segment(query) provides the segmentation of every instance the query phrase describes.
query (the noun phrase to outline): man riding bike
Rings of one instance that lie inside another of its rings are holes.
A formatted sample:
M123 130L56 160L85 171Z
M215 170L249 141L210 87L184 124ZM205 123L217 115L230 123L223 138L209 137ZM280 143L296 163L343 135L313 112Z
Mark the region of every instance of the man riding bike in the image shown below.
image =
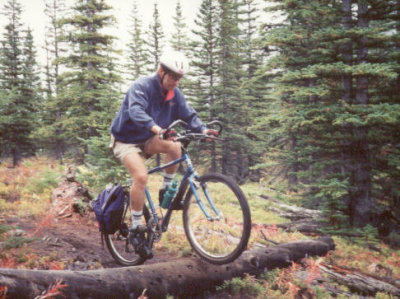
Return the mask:
M176 131L164 130L174 121L180 119L186 122L190 131L216 136L217 131L207 129L198 116L196 112L187 102L182 92L177 88L181 79L188 70L188 61L180 52L170 51L161 56L159 70L154 75L136 80L128 90L120 109L111 126L112 141L111 146L116 157L120 159L128 171L133 181L130 191L130 202L132 222L131 230L141 231L145 189L147 182L147 171L142 155L165 154L165 163L181 157L181 146L179 142L174 142ZM160 192L160 198L172 182L178 165L174 165L165 170L163 183Z

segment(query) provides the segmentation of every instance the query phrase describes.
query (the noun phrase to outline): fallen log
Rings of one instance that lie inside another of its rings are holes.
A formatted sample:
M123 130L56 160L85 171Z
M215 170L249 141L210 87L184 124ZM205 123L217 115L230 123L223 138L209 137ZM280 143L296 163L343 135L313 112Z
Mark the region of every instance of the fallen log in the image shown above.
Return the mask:
M269 200L273 202L277 207L269 207L269 210L276 212L282 217L287 218L293 221L304 220L322 220L323 213L319 210L309 209L296 206L290 205L285 204L276 199L269 197L270 196L261 195L261 198Z
M300 220L292 222L286 223L277 224L276 226L288 232L297 231L307 234L317 233L321 234L321 228L325 227L324 226L324 223L311 219L309 220Z
M320 210L309 209L291 205L284 204L278 200L265 195L261 195L260 198L266 199L272 202L274 204L267 209L281 216L290 220L292 222L278 224L277 227L284 229L286 231L297 231L301 232L305 234L321 234L321 228L325 227L326 223L323 222L323 214Z
M198 258L185 258L178 261L132 267L84 271L25 270L15 269L0 269L0 289L7 289L7 298L33 298L46 291L49 286L57 281L66 286L60 290L67 298L136 298L146 290L146 295L152 298L163 298L168 294L178 296L189 296L199 294L207 290L212 290L226 280L242 276L246 273L256 275L278 267L286 267L308 256L322 256L335 247L333 239L329 235L315 240L306 240L284 243L271 247L261 247L246 251L235 261L229 264L218 266L204 262Z
M388 293L397 298L400 297L400 282L390 279L384 277L380 277L358 271L354 269L347 269L343 267L328 265L319 265L319 268L328 276L328 280L337 282L338 283L347 286L351 292L368 296L375 296L379 292L383 292Z

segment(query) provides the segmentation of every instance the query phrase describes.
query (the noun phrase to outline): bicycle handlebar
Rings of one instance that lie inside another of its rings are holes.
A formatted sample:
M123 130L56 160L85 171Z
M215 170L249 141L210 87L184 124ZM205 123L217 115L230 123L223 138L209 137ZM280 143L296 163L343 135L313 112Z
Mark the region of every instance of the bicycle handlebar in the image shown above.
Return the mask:
M217 126L219 135L222 132L223 128L223 126L221 122L217 120L214 120L206 124L206 128L207 127ZM178 125L182 125L186 127L188 125L185 121L181 120L176 120L167 127L167 130L169 130L173 128Z
M194 133L189 131L185 131L187 132L177 134L176 141L181 141L188 144L192 141L201 140L223 140L222 138L200 133ZM221 122L217 120L214 120L206 124L206 127L211 127L216 126L218 130L218 134L222 134L221 133L223 129L223 126ZM187 126L186 122L182 120L176 120L168 126L167 130L170 130L175 127L179 125Z

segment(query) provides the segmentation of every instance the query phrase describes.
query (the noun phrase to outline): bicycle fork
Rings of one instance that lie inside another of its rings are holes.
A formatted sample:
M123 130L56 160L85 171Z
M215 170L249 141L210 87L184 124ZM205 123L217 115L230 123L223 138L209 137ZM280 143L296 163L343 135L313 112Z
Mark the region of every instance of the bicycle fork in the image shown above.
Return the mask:
M211 198L207 189L207 187L206 183L199 182L195 182L192 177L189 181L191 189L196 201L202 211L207 219L208 220L210 221L221 220L223 217L222 213L217 209ZM197 191L200 186L206 198L208 203L215 215L214 217L210 216L208 212Z

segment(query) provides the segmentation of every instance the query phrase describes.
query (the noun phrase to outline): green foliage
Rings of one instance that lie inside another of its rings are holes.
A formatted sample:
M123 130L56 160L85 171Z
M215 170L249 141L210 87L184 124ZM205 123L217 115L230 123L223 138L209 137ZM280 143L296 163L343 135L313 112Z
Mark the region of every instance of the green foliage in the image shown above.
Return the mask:
M53 125L55 129L62 132L64 141L69 145L70 151L76 161L84 162L84 155L88 153L86 141L91 138L100 136L106 121L108 127L115 111L116 88L115 84L120 82L113 56L118 54L117 50L113 48L113 41L115 37L102 33L103 29L114 24L116 19L108 12L112 9L103 1L94 0L89 2L78 0L73 9L73 14L69 17L64 18L58 21L71 30L64 32L62 39L67 42L71 50L64 57L60 57L60 61L68 68L60 77L59 92L56 97L64 100L68 105L63 107L62 113Z
M100 190L104 188L104 186L111 182L123 181L127 179L127 172L125 168L119 160L113 156L112 150L109 147L110 139L110 135L108 131L104 130L102 136L90 138L87 143L90 153L87 157L87 161L86 166L87 170L83 170L78 173L78 179L96 190Z
M285 21L277 25L265 23L263 39L264 46L276 49L276 55L264 67L263 76L272 79L273 95L268 98L270 110L258 119L254 128L260 137L267 132L266 144L268 151L264 160L258 167L269 167L265 170L285 177L290 188L303 190L302 194L305 203L323 208L331 233L340 232L349 225L363 227L374 219L376 211L386 206L394 207L393 215L398 212L397 185L393 179L398 177L398 159L388 155L385 149L389 147L392 154L398 150L392 143L393 138L397 139L398 131L394 127L400 123L397 88L399 73L397 49L398 22L393 22L390 16L396 9L392 2L385 8L372 1L364 1L357 4L353 1L330 2L326 1L276 1L277 5L269 7L269 11L285 10ZM364 10L373 11L374 17L364 14Z
M36 240L36 238L31 238L16 236L9 238L0 246L3 250L9 250L13 248L19 248L23 246L24 246L24 244L32 242Z
M30 29L24 31L23 25L21 21L22 7L18 1L8 1L3 8L3 13L7 16L8 20L1 42L0 55L0 87L2 91L0 122L0 128L2 135L2 153L13 158L13 165L16 166L21 160L23 156L28 156L33 154L35 150L35 145L30 135L37 123L36 113L40 99L39 92L39 78L37 72L38 67L35 59L36 53L33 43L33 38Z
M136 1L134 1L133 6L131 18L132 26L131 25L132 30L129 30L130 35L131 39L128 45L130 52L128 59L127 67L129 76L128 80L134 81L145 73L145 67L148 62L149 58L146 51L145 46L145 41L143 37L142 22L138 10L138 6Z
M26 189L28 192L32 193L41 194L45 192L47 190L52 190L56 187L60 180L60 173L57 171L51 170L47 170L43 171L39 177L30 178L27 184Z
M11 230L15 228L15 227L4 224L0 224L0 235L5 233L6 232Z
M147 71L149 72L153 72L157 70L159 66L159 61L161 56L164 43L164 37L165 39L164 31L161 24L160 17L160 13L158 7L158 3L156 2L154 3L153 18L152 23L150 24L148 29L146 32L146 43L148 47L148 51L150 54L149 65Z
M234 278L229 281L225 281L221 286L217 287L217 291L227 291L231 294L236 296L238 295L243 296L247 298L253 298L261 294L264 290L262 284L258 280L251 276L248 275L243 278Z
M379 244L378 233L378 229L375 227L369 224L362 228L362 235L361 240L367 244Z

